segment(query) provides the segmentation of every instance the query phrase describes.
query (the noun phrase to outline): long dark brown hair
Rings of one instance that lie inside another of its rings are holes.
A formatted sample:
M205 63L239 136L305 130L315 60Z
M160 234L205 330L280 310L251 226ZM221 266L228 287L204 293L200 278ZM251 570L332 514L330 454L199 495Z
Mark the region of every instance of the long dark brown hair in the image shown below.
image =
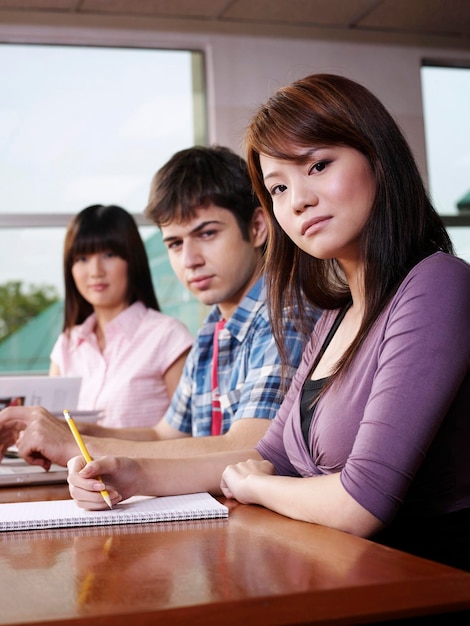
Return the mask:
M365 312L359 333L339 364L335 373L345 371L372 325L411 268L425 257L439 250L453 254L451 241L440 218L430 202L411 151L399 127L378 99L362 85L338 75L320 74L309 76L279 90L256 113L247 131L246 139L248 167L255 191L270 218L266 270L268 297L274 332L279 349L285 361L282 318L285 308L301 303L305 298L315 306L325 309L334 309L344 306L352 297L340 265L334 260L323 260L312 257L298 248L280 227L273 214L271 198L264 184L260 163L260 154L294 162L298 160L299 149L304 150L317 146L344 146L356 149L367 158L375 178L376 195L360 241L360 250L364 265ZM300 305L299 325L306 330Z
M93 311L92 305L79 293L72 275L72 267L78 256L106 251L112 252L128 262L128 289L127 298L129 305L139 300L148 308L160 310L152 281L147 254L135 221L131 215L122 207L114 205L91 205L78 213L68 225L64 245L64 259L65 307L63 331L68 332L74 325L82 323Z

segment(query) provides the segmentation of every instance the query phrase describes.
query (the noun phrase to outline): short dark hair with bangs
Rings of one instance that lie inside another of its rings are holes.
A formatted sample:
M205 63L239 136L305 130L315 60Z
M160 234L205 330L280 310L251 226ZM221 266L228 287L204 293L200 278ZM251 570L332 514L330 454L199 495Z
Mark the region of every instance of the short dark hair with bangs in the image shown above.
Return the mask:
M245 240L249 238L249 226L255 210L260 204L253 190L246 163L241 157L228 148L220 146L196 146L176 152L157 172L152 180L148 204L144 212L147 217L161 227L176 221L182 223L192 219L198 209L212 204L230 211L234 216Z
M136 223L132 215L118 205L96 205L87 206L75 216L68 225L64 245L64 253L63 257L65 290L65 310L63 331L67 332L75 325L83 322L93 311L92 305L79 293L72 275L72 266L79 255L110 251L128 262L128 291L127 296L129 305L139 300L148 308L160 310L152 281L147 254Z

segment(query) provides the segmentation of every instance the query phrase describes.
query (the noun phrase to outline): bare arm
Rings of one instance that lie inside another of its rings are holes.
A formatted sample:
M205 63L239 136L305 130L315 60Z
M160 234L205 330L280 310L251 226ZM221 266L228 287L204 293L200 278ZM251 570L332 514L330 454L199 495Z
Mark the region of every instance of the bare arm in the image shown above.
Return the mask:
M188 457L213 452L253 448L263 435L270 423L269 419L247 418L236 421L225 435L217 437L192 437L173 428L163 420L154 429L109 429L93 425L92 429L96 436L84 435L84 439L92 457L111 455L150 458ZM18 432L24 430L18 442L19 452L29 463L41 465L47 469L52 461L64 466L70 458L77 454L76 444L64 420L56 418L42 407L10 407L2 411L0 418L0 433L5 444L11 445ZM135 440L116 438L114 434L131 435L137 431L147 435L145 440ZM81 424L78 428L84 432Z
M0 444L13 444L12 437L16 438L21 433L17 443L20 455L31 464L41 465L48 470L51 462L66 466L68 460L77 454L77 445L64 419L57 418L42 407L9 407L0 413ZM161 428L149 429L110 429L101 427L97 425L86 425L88 430L95 432L97 436L83 436L92 456L101 456L108 450L112 452L118 450L117 454L125 454L129 456L145 456L144 452L148 450L148 456L158 456L156 448L159 436L187 437L164 423ZM135 441L109 437L114 434L125 435L121 430L131 436L138 430L140 436L146 436L146 441ZM77 423L78 429L82 430L83 424Z
M51 360L49 372L49 376L59 376L61 375L59 365L52 361Z
M382 523L349 495L342 486L339 473L305 478L299 478L273 475L274 470L272 464L267 461L252 461L227 466L222 477L222 492L228 497L232 497L243 503L251 503L258 504L291 518L323 525L363 537L370 537L383 527Z
M95 457L109 455L149 458L185 458L203 454L253 448L263 436L270 424L270 420L255 418L244 418L234 422L226 434L219 436L194 437L186 435L175 429L163 420L153 429L158 438L151 441L134 441L105 438L93 438L85 437L85 441L89 449L91 455Z
M220 483L222 472L228 463L236 463L250 458L261 459L255 450L224 452L183 459L155 459L106 456L96 460L86 465L82 457L75 457L69 461L69 488L72 496L83 509L102 509L106 507L100 493L103 485L93 477L100 475L114 504L133 495L173 495L206 491L217 495L221 494Z

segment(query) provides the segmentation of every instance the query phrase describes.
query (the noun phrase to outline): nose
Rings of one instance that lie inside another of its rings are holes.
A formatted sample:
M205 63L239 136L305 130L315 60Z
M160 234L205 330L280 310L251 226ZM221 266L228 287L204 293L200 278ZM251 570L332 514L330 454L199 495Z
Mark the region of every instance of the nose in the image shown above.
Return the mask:
M318 202L318 198L311 185L308 185L302 181L291 187L291 207L294 214L299 215L303 213L309 206L315 206Z
M90 259L90 274L93 276L99 276L103 274L103 264L101 256L97 254L92 256Z
M200 266L204 264L204 259L200 251L198 244L193 240L188 240L183 243L182 256L184 267L188 268L192 268Z

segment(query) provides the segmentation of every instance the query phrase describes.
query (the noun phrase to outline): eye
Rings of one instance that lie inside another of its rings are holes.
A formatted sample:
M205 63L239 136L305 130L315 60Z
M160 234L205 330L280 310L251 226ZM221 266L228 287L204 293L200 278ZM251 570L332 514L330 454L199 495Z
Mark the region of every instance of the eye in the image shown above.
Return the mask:
M179 249L182 245L182 240L174 240L166 243L166 246L168 250L175 251Z
M203 239L207 239L212 237L217 234L217 230L213 229L208 229L200 232L199 236Z
M287 186L282 184L278 184L269 189L269 192L271 196L279 195L284 192L287 188Z
M321 160L312 165L310 169L309 170L309 174L322 173L320 172L324 171L327 166L330 162L330 161L325 160Z

